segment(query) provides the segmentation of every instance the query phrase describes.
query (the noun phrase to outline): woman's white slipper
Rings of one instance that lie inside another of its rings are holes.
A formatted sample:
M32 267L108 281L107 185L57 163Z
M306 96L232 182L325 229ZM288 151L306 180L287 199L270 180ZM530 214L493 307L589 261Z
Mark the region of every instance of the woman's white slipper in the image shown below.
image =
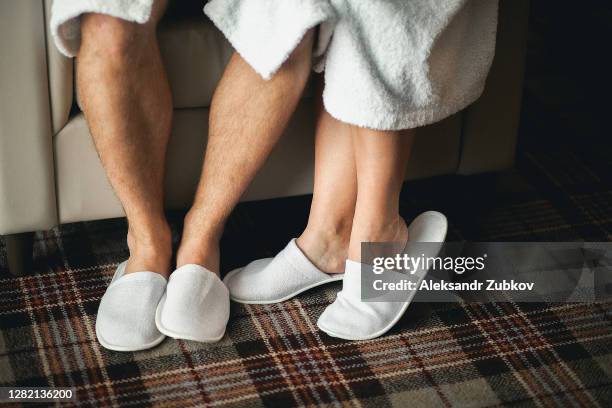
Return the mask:
M317 323L318 327L332 337L336 337L348 340L364 340L371 339L381 336L393 327L402 316L408 307L417 291L410 292L404 302L365 302L361 300L361 277L362 269L371 268L371 266L347 259L343 288L338 294L336 300L324 310ZM431 242L442 243L446 237L447 229L447 221L445 215L434 211L428 211L415 218L408 228L409 234L409 242ZM417 287L428 271L422 270L416 273L418 278ZM433 248L427 256L436 256L442 245ZM410 251L408 244L406 251Z
M164 292L167 281L163 276L157 273L145 271L132 273L125 275L127 260L118 266L111 282L101 300L98 310L95 326L97 339L103 347L116 351L138 351L154 347L163 341L165 337L157 328L155 322L155 314L157 306Z
M282 302L312 288L331 282L343 279L343 274L328 274L318 269L306 256L296 244L296 240L292 239L285 248L273 258L260 259L252 262L245 267L229 272L223 280L229 289L231 299L239 303L254 304L268 304Z
M229 294L228 290L216 274L199 265L193 264L187 264L174 271L170 276L165 294L160 301L155 316L155 322L160 332L172 338L190 340L201 342L215 342L220 340L224 335L230 313Z

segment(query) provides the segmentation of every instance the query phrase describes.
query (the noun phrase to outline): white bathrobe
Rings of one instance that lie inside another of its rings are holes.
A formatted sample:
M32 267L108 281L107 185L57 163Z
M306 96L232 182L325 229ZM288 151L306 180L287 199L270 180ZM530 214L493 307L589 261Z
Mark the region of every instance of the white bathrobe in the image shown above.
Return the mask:
M498 0L212 0L203 8L206 14L224 34L236 50L264 79L271 79L310 28L320 27L314 54L314 69L325 76L323 99L326 110L334 117L344 122L373 129L390 130L413 128L436 122L463 109L481 95L494 54L496 33ZM99 12L143 24L149 17L153 0L55 0L51 23L53 34L59 49L68 55L74 55L78 49L80 35L77 16L85 12Z

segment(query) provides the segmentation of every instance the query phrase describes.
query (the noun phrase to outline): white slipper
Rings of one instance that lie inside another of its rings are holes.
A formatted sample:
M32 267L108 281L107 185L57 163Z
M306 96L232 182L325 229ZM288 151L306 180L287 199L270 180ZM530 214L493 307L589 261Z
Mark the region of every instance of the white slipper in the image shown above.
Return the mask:
M155 316L155 322L160 332L172 338L190 340L207 343L219 341L224 335L230 312L229 293L226 287L216 274L199 265L193 264L187 264L174 271L170 276L166 292L160 301Z
M371 339L381 336L393 327L406 311L416 292L411 291L404 302L365 302L361 300L361 273L372 266L353 261L347 259L343 288L338 294L336 300L324 310L317 323L318 327L332 337L336 337L348 340L364 340ZM443 214L433 211L428 211L415 218L408 228L409 234L409 242L435 242L442 243L446 237L447 227L447 220ZM422 270L416 273L418 278L417 287L428 271ZM440 246L432 249L428 256L437 256Z
M167 281L163 276L157 273L145 271L132 273L125 275L126 261L119 265L108 288L102 298L99 306L95 325L96 335L101 345L108 349L116 351L138 351L154 347L163 341L165 337L157 328L155 322L155 311L165 289Z
M344 274L328 274L318 269L306 256L296 244L296 240L292 239L285 248L273 258L260 259L252 262L245 267L229 272L223 280L229 289L231 299L239 303L254 304L268 304L282 302L312 288L331 282L342 280Z

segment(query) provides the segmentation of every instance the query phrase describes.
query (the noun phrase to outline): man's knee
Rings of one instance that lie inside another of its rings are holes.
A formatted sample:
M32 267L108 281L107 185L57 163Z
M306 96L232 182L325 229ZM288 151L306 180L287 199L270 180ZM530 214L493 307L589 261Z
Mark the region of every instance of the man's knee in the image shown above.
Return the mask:
M152 29L146 24L139 24L102 14L89 13L83 16L81 22L81 28L82 38L80 54L84 52L91 51L99 55L102 55L111 62L124 60L134 53L142 44L148 35L154 35L154 28Z

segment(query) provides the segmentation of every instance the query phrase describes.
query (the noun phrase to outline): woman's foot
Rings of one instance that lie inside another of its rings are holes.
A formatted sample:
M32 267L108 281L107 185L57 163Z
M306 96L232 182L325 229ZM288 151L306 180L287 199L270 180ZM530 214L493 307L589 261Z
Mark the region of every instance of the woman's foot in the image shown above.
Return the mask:
M347 259L361 263L361 244L364 242L376 242L403 243L407 242L409 238L408 227L402 216L396 215L388 219L381 219L376 222L366 223L361 223L359 219L356 219L354 224L349 247Z
M331 274L344 272L345 261L347 258L348 252L350 231L346 232L336 230L323 232L307 228L296 241L296 244L314 265L323 272Z
M343 282L343 288L338 294L336 300L324 310L317 323L318 327L332 337L336 337L348 340L363 340L375 338L384 334L395 325L407 309L417 291L405 291L405 302L389 301L383 301L379 298L369 302L362 299L362 274L370 271L373 266L360 263L349 259L346 263L346 270ZM402 228L396 225L395 242L402 236L406 239L410 234L410 242L436 242L440 245L427 246L426 255L433 257L437 255L445 239L447 230L447 220L443 214L433 211L428 211L417 216L408 227ZM421 268L413 275L417 286L427 273L427 268ZM407 253L408 256L421 256L423 247L417 247L418 253ZM404 251L411 251L408 246Z
M224 282L230 290L231 299L239 303L254 304L268 304L281 302L290 299L299 294L314 287L342 279L343 274L328 274L321 270L314 264L310 260L296 244L296 239L292 239L285 248L274 257L255 260L244 267L230 272L225 276Z
M227 274L224 280L229 289L232 300L240 303L255 304L266 304L282 302L314 287L342 279L348 247L349 228L314 228L312 222L299 238L291 240L286 247L274 257L255 260L243 268L236 269ZM351 225L347 223L332 223L329 225Z

